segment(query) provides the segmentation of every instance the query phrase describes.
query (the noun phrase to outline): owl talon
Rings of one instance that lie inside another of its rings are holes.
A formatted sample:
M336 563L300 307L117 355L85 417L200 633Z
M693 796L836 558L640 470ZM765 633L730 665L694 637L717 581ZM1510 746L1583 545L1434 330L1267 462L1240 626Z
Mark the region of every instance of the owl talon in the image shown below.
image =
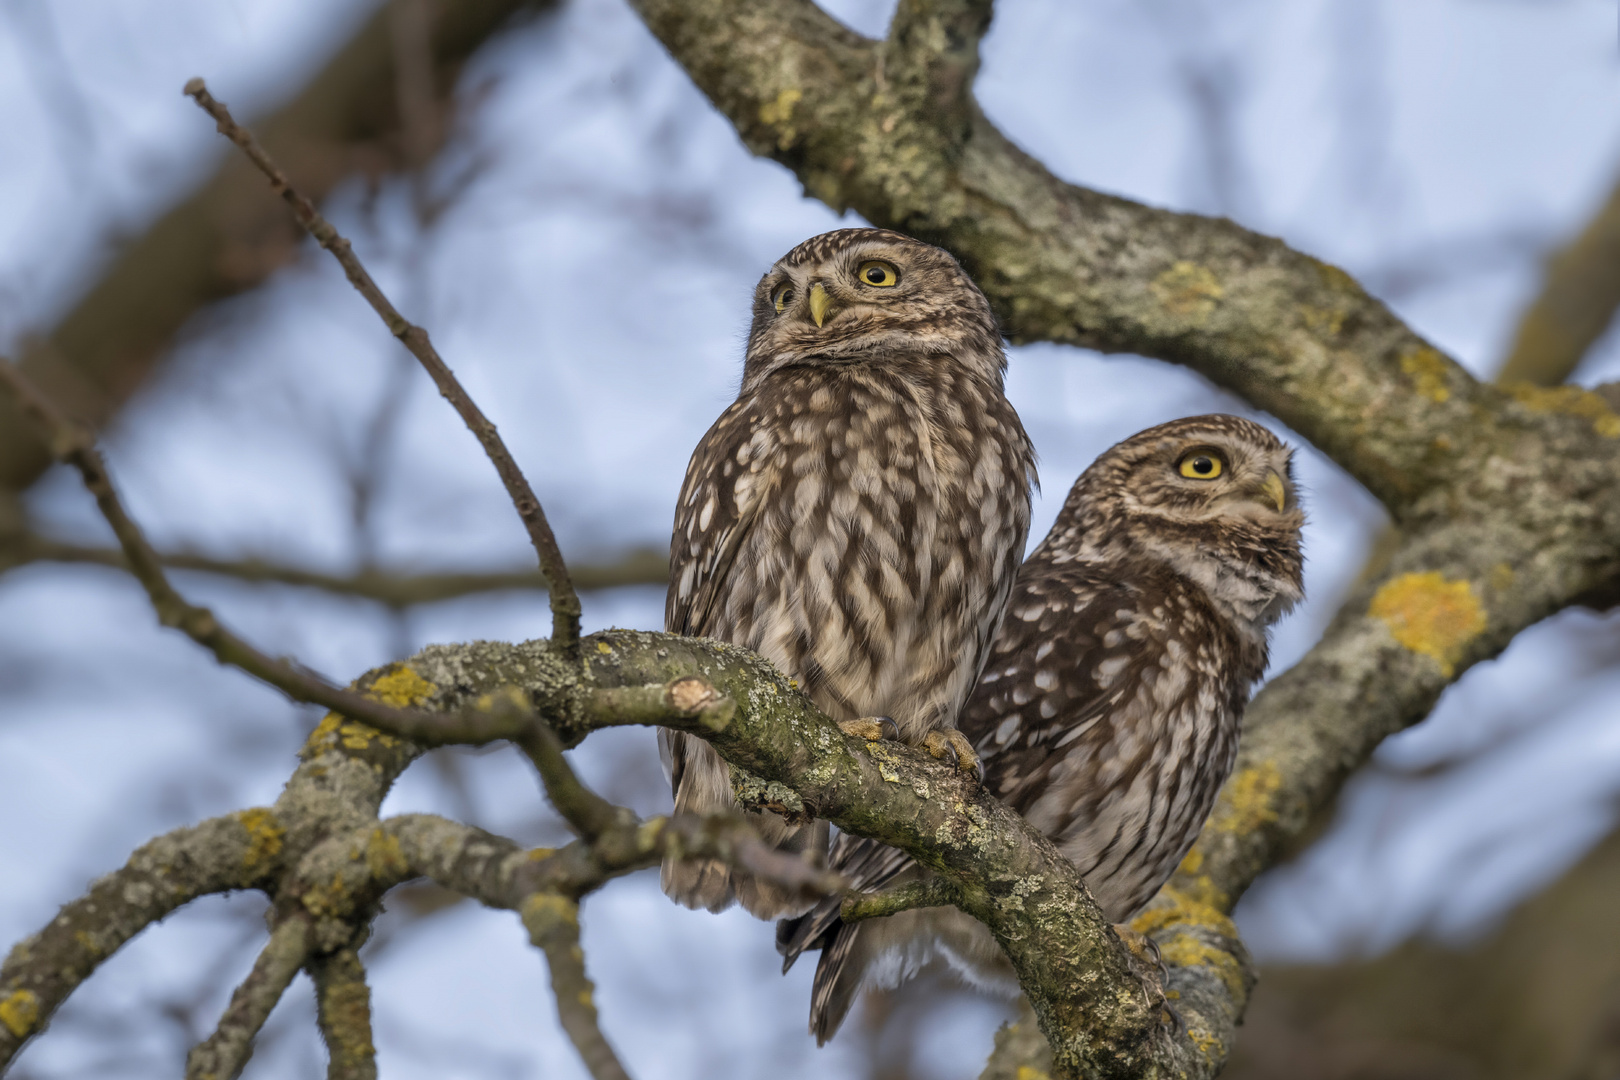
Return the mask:
M879 741L886 738L899 739L899 728L895 721L885 716L856 718L851 720L841 720L836 722L841 731L847 735L856 736L872 742Z
M953 729L931 731L923 740L922 745L933 758L943 760L949 755L959 772L981 776L980 762L971 742L961 732Z

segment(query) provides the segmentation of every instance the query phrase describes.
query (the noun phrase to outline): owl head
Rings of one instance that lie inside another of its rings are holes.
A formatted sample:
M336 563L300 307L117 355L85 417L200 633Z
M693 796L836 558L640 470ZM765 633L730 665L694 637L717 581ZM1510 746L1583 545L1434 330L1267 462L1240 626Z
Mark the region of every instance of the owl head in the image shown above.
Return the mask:
M787 366L858 364L898 356L920 356L961 367L1000 386L1006 362L996 321L986 298L948 252L898 233L874 228L850 228L817 235L798 245L775 263L756 286L743 383L745 390L774 370Z
M1262 426L1244 418L1218 414L1179 419L1139 432L1103 453L1076 482L1044 547L1057 562L1077 558L1157 560L1200 587L1242 627L1259 633L1303 598L1301 532L1304 519L1292 473L1292 450Z

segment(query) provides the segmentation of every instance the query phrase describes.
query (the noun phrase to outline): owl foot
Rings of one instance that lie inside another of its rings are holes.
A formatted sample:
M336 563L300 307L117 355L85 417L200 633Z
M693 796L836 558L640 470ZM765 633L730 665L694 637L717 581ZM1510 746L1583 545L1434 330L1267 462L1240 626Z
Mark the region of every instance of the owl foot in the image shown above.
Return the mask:
M980 775L980 761L971 743L961 732L954 729L937 729L928 733L923 740L922 746L934 759L945 759L948 754L952 756L959 772Z
M1125 924L1113 924L1113 929L1131 956L1131 967L1134 973L1150 986L1161 1012L1161 1022L1167 1025L1172 1032L1179 1034L1186 1029L1179 1014L1169 1002L1169 971L1156 942Z
M898 740L900 734L897 722L886 716L878 716L836 721L837 726L847 735L860 737L869 741L878 741L883 739Z

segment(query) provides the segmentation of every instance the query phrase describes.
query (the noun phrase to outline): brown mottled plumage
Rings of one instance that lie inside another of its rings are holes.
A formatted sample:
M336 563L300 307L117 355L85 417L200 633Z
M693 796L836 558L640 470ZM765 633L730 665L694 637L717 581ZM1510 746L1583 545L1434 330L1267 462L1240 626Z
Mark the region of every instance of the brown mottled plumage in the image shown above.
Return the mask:
M958 711L978 674L1014 581L1028 528L1034 452L1003 390L1004 354L989 303L948 253L894 232L846 228L812 238L785 255L759 282L740 393L696 447L679 499L673 537L665 629L753 648L795 679L818 706L849 729L874 737L879 726L864 718L891 717L901 739L975 763L971 744L956 732ZM709 860L665 861L661 882L667 894L687 906L720 910L736 899L762 919L804 910L798 897ZM661 731L660 745L680 812L712 812L734 804L727 766L703 741ZM767 842L817 858L825 857L826 823L796 829L770 813L753 818Z
M985 668L962 716L962 731L976 742L990 790L1052 839L1080 869L1106 917L1117 923L1130 919L1151 899L1191 846L1233 764L1242 710L1266 666L1269 626L1302 598L1301 514L1290 472L1291 451L1261 426L1238 417L1218 415L1182 419L1146 430L1108 450L1077 480L1051 532L1023 566ZM822 1043L836 1031L861 985L895 985L934 957L942 957L973 983L1015 992L1011 968L987 929L953 907L918 910L850 926L840 923L835 899L778 928L786 968L804 949L824 947L814 982L810 1027ZM840 835L833 849L833 866L863 891L894 887L924 873L905 854L872 841Z

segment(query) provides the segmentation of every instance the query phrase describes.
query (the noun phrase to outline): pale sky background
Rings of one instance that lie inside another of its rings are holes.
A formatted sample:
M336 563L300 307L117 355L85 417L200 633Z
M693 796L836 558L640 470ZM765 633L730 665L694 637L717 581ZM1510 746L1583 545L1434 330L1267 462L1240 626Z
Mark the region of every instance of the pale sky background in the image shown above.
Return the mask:
M1538 280L1539 259L1587 220L1620 175L1620 48L1612 0L1002 0L986 45L979 101L1011 137L1064 178L1162 206L1226 215L1348 269L1475 374L1492 373ZM339 190L327 208L405 313L423 324L510 443L576 560L664 542L690 447L734 393L753 282L772 260L804 237L843 224L779 166L752 158L620 0L568 0L560 12L510 33L481 53L462 81L485 92L429 178L438 184L480 161L478 176L431 230L417 224L406 182ZM525 535L474 441L323 253L308 251L264 288L198 318L166 371L108 433L107 452L130 506L157 542L346 571L364 559L413 568L493 568L527 563ZM1381 950L1415 933L1466 939L1612 829L1620 786L1620 617L1571 611L1522 636L1503 659L1470 671L1426 723L1386 745L1321 843L1261 882L1239 910L1239 926L1261 959L1315 959ZM0 939L8 948L155 833L275 798L313 717L159 628L135 584L111 572L39 565L0 577ZM248 119L295 90L372 6L305 0L0 0L0 349L51 326L108 253L207 174L227 148L179 89L194 74ZM648 872L617 882L585 903L586 948L606 1032L638 1078L862 1076L865 1045L853 1029L819 1052L804 1031L811 963L780 978L770 928L734 911L718 918L673 907ZM387 1079L584 1076L556 1023L543 963L512 916L465 904L417 923L390 913L369 950L381 1071ZM259 897L199 901L128 946L93 977L14 1067L18 1078L174 1076L189 1044L207 1033L259 945ZM1254 412L1197 376L1157 361L1036 345L1012 350L1009 391L1042 455L1034 543L1080 470L1110 443L1167 418L1215 410ZM527 594L444 603L395 619L364 602L180 574L180 585L258 643L344 679L434 641L544 636L550 623L542 596ZM1295 661L1317 637L1385 519L1376 503L1326 460L1302 446L1311 602L1278 630L1275 667ZM503 749L413 767L384 808L444 812L532 843L562 835L525 763ZM575 755L589 780L644 814L668 809L649 731L597 736ZM928 1076L976 1076L1004 1007L961 994L946 998L924 1044ZM276 1013L248 1077L308 1076L321 1068L308 984L301 978ZM106 533L74 478L53 472L32 492L29 508L55 535L100 541ZM587 594L586 626L661 626L661 589ZM385 423L383 484L367 531L353 528L349 476L379 416ZM863 33L881 33L893 4L847 0L827 6ZM1620 349L1611 333L1576 376L1584 384L1620 378ZM1430 780L1412 771L1465 756Z

